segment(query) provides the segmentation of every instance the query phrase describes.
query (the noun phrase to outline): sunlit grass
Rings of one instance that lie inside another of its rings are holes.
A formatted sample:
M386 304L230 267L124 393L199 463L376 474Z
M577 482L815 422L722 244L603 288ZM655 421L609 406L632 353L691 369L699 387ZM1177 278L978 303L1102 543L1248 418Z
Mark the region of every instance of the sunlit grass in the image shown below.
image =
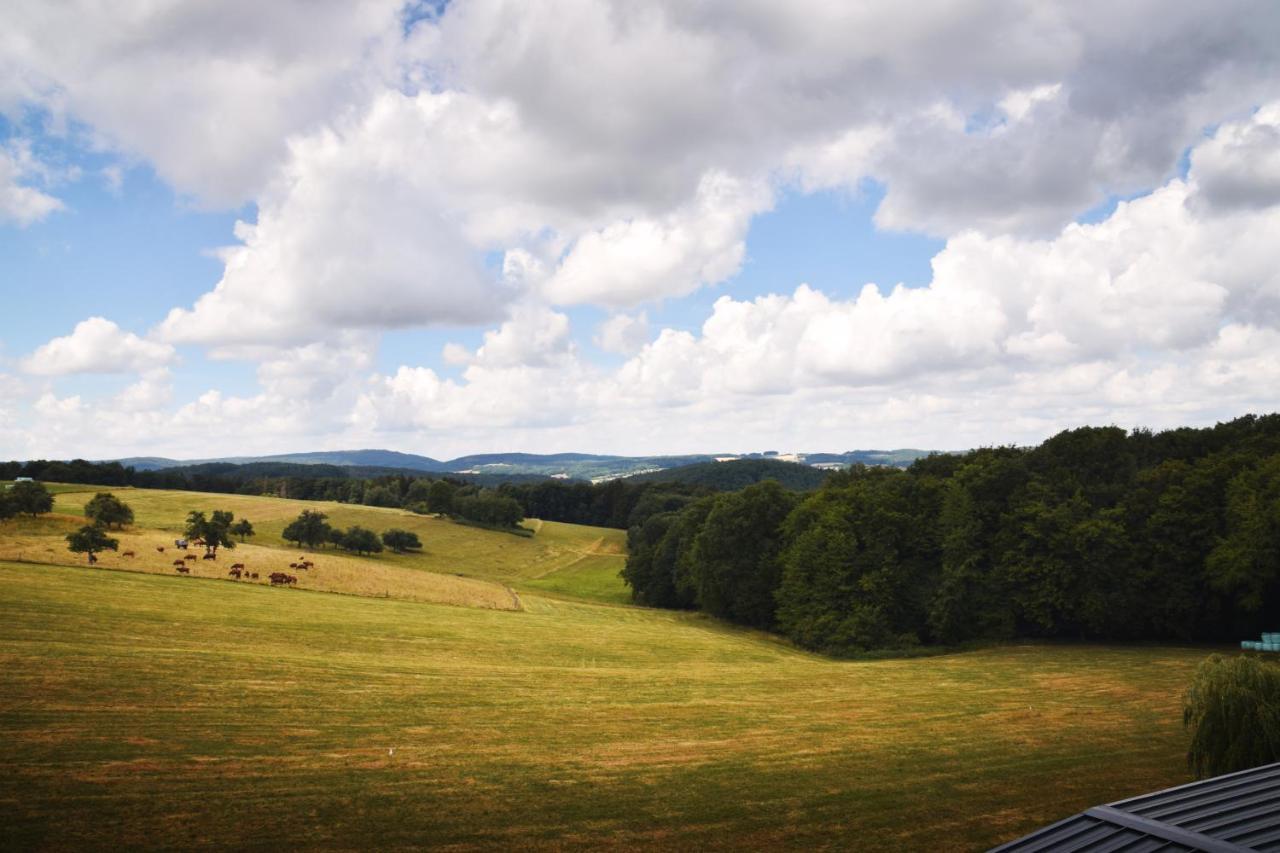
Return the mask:
M1015 646L934 658L868 663L830 661L695 615L525 596L525 612L472 609L76 568L0 564L0 820L7 848L193 847L475 847L735 849L831 847L879 850L978 850L1089 805L1187 780L1178 711L1181 693L1203 649Z

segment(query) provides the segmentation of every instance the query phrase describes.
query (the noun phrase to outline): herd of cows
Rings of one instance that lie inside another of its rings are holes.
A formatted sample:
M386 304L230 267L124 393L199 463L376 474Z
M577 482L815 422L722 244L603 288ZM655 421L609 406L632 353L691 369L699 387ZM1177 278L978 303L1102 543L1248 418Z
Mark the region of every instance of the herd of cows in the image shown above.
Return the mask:
M227 575L237 580L259 580L259 573L249 571L244 563L238 562L231 565ZM272 586L296 586L298 579L295 575L277 571L268 575L268 580ZM188 553L172 562L173 567L178 574L190 576L190 569L187 564L196 560L197 554ZM289 563L289 568L296 570L307 571L316 567L313 561L300 556L297 561ZM175 540L174 546L186 552L188 545L201 546L206 545L201 539L193 540ZM202 560L217 560L216 550L209 550L198 558ZM127 550L120 553L121 558L135 558L135 551ZM166 546L156 546L156 551L161 554L165 554ZM92 552L89 556L90 564L98 562Z

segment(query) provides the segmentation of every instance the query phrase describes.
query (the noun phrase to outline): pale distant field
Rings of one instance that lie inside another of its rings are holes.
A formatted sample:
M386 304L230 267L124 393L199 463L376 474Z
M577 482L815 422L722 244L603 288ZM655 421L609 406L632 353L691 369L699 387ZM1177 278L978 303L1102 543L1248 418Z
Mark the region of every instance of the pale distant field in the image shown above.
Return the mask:
M531 522L532 540L364 507L333 507L338 522L416 529L428 546L423 556L359 558L322 551L299 589L173 576L154 551L133 561L106 555L102 564L135 572L0 560L0 849L128 849L761 850L978 851L1090 806L1187 781L1179 704L1192 672L1208 649L1027 644L910 660L849 663L806 654L773 637L701 616L629 606L618 578L623 533ZM121 537L142 546L170 539L187 508L228 508L260 525L267 535L226 555L254 566L299 555L271 544L283 521L314 504L267 499L116 490L153 529ZM60 496L58 517L0 524L0 549L49 563L77 561L59 541L90 493ZM502 610L506 582L519 592L521 611ZM465 566L468 580L429 568Z

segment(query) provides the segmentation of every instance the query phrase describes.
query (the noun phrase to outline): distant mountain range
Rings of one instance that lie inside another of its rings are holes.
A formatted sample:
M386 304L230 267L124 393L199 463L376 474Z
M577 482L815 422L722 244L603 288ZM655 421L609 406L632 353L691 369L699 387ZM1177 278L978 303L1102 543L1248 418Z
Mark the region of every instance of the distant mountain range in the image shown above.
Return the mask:
M158 457L133 457L114 460L138 470L154 470L210 463L250 464L267 462L329 466L392 469L408 472L475 475L517 475L600 481L653 473L686 466L735 459L758 459L797 463L823 469L837 469L859 464L904 467L934 451L911 449L887 450L857 450L840 453L807 453L702 454L636 457L574 453L542 454L518 453L499 453L471 455L443 461L427 456L377 449L294 453L252 457L226 457L210 459L180 460Z

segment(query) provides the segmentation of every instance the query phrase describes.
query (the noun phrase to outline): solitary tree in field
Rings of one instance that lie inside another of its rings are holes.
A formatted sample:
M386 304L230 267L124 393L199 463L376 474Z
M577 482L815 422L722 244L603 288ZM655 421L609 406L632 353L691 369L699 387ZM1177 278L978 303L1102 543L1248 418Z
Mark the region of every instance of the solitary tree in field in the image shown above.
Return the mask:
M134 521L134 514L131 508L112 493L97 493L85 506L84 513L86 517L95 523L109 528L113 527L122 528Z
M382 534L382 543L397 553L404 553L409 550L421 549L422 545L418 535L412 532L399 529L389 529Z
M8 497L18 513L27 514L34 518L38 514L47 513L52 511L54 499L42 482L22 481L13 484L8 491Z
M229 531L232 534L240 538L241 542L244 542L246 538L254 536L255 532L252 523L246 519L242 519L230 526Z
M119 540L109 537L101 526L95 524L83 526L77 531L66 536L69 550L74 553L86 553L89 562L95 562L94 554L106 550L117 550Z
M383 546L377 534L372 531L356 525L348 529L342 537L341 547L359 554L371 554L383 551Z
M1203 778L1246 769L1280 760L1280 666L1241 656L1227 658L1214 654L1198 667L1184 702L1184 725L1192 731L1187 762L1197 777Z
M219 547L233 549L236 545L231 537L230 528L235 516L229 511L214 510L208 518L202 511L190 511L186 520L185 533L187 538L193 540L198 539L203 540L206 553L215 555Z

